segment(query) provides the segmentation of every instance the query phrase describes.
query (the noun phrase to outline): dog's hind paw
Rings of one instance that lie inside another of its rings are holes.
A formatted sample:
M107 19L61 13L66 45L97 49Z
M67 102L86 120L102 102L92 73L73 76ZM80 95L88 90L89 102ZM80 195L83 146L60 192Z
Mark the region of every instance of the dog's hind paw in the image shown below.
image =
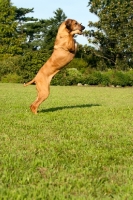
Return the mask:
M37 109L33 104L32 106L31 104L30 109L32 112L32 113L37 114Z

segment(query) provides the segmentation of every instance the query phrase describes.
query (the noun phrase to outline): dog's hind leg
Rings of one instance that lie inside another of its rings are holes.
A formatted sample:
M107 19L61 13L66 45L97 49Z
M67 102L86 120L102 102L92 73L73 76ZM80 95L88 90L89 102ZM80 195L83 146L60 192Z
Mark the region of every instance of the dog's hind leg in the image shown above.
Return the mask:
M46 85L48 86L44 85L42 88L42 84L40 88L37 84L37 88L38 94L37 99L32 103L30 107L31 111L35 114L37 114L37 111L40 104L48 98L50 91L50 85Z

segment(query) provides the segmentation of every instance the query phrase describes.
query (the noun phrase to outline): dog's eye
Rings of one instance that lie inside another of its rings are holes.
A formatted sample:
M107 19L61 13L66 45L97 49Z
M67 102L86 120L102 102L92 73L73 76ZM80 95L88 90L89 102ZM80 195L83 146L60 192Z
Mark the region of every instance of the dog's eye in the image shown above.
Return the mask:
M79 23L75 22L75 26L76 25Z

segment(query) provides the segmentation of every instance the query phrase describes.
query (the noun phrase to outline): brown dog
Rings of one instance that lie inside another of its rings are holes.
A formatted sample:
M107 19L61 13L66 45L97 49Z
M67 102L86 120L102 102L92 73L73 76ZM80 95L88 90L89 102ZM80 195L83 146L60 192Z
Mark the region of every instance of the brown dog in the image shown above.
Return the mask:
M33 80L23 85L26 86L30 84L35 83L36 83L36 86L38 93L37 99L31 104L30 108L32 112L36 114L39 106L42 102L48 98L50 90L50 83L53 76L58 72L74 58L77 48L77 44L73 38L75 34L82 34L82 30L83 30L86 28L80 24L75 20L69 19L68 19L62 23L59 28L58 31L55 42L54 46L54 50L51 56L47 61L41 68Z

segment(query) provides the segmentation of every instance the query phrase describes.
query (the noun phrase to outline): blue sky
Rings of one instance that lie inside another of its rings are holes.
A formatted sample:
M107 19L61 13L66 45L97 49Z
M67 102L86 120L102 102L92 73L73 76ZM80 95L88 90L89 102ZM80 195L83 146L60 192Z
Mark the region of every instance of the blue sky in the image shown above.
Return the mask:
M31 16L33 16L39 19L49 19L49 18L54 16L53 12L59 8L61 8L64 12L67 17L68 18L75 19L79 22L83 24L86 28L87 29L89 29L87 25L88 25L88 21L97 21L97 17L89 12L89 8L87 7L88 3L89 0L46 0L48 1L42 0L11 0L11 1L15 7L16 5L19 9L20 7L27 8L34 8L34 13L31 13ZM76 40L81 44L88 44L88 42L86 38L80 35L81 36L77 36Z

